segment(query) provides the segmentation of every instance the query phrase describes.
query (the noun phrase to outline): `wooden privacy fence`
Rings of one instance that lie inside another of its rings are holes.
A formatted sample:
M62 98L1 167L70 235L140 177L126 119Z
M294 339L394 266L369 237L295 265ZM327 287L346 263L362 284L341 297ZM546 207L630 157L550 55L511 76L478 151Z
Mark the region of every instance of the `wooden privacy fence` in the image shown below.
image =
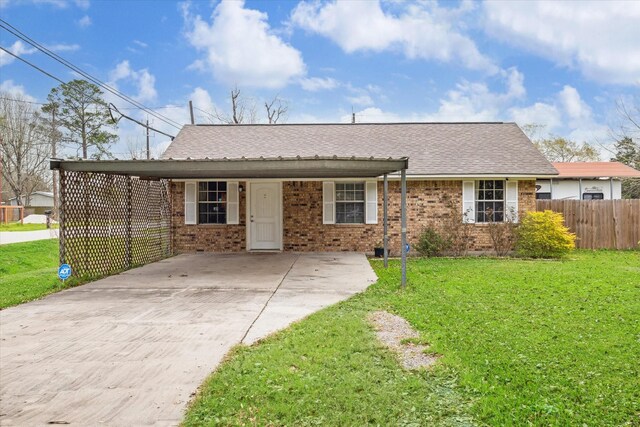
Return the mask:
M71 265L74 275L94 277L107 275L133 267L159 260L172 254L170 222L170 205L169 184L167 180L150 181L128 176L86 172L60 171L60 261Z
M576 247L587 249L630 249L639 247L640 235L640 199L627 199L623 200L597 200L593 201L577 200L537 200L537 211L550 210L564 214L566 226L577 235Z

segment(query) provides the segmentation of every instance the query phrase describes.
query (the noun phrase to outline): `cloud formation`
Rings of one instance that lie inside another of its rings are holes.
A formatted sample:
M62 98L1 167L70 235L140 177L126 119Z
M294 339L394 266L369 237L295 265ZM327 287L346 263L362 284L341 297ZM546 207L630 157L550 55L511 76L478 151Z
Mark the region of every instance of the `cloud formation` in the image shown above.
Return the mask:
M463 3L462 9L447 9L438 7L435 2L426 2L411 4L393 4L401 9L398 13L383 10L379 1L351 1L322 3L315 1L301 1L291 14L291 25L328 38L337 44L347 53L366 51L376 52L393 51L400 52L410 59L436 60L444 63L457 62L468 68L496 73L499 69L492 60L480 53L474 41L464 34L457 24L461 14L466 13L469 8L468 3Z
M144 102L156 100L157 92L155 88L155 76L150 73L148 69L144 69L136 70L132 69L128 60L124 60L116 65L116 66L109 74L110 83L113 85L117 85L117 83L122 81L134 84L138 91L137 95L133 96L132 98L139 102Z
M186 5L183 9L183 14L187 28L186 37L192 46L205 54L192 68L209 70L218 81L231 85L236 84L247 87L281 88L306 74L306 68L301 53L276 35L269 25L267 14L256 10L244 8L244 1L223 1L216 6L209 22L197 15L193 16Z
M597 2L593 1L549 2L519 1L489 1L483 3L486 32L504 42L546 58L561 66L578 69L588 78L601 82L640 86L640 1L617 1Z

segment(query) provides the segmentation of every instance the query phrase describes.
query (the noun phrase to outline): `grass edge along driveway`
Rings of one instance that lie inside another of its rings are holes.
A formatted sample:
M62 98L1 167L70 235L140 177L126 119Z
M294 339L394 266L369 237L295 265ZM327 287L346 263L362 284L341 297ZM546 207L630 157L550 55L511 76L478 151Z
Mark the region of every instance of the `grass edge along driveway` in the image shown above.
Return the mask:
M40 298L46 295L84 283L76 278L71 278L64 283L56 276L59 264L59 239L49 239L28 242L0 245L0 310L5 308Z
M640 252L580 251L563 261L500 260L483 258L410 260L408 290L398 291L399 265L396 261L385 271L379 261L371 261L381 279L365 293L315 314L253 347L238 347L204 385L185 417L184 425L321 425L399 424L404 425L638 425L640 419L640 297ZM406 318L431 346L431 350L443 355L437 367L428 371L404 372L390 353L380 347L365 319L368 312L384 308Z

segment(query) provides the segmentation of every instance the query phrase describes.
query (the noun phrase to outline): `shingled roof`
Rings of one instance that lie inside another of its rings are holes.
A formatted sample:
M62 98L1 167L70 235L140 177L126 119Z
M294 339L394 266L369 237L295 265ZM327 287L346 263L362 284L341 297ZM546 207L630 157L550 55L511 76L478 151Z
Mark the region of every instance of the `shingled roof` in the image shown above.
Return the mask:
M542 155L515 123L392 123L370 124L288 124L266 125L185 125L161 157L165 159L201 159L275 158L314 157L340 157L409 158L408 175L441 176L513 175L532 176L557 175L557 171Z

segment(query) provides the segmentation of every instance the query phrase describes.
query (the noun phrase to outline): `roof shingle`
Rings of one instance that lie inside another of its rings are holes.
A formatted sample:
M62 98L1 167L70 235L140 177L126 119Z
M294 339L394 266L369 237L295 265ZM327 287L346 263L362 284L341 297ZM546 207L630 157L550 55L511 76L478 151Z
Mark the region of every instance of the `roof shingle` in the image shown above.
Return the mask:
M535 147L515 123L384 123L380 124L301 124L269 125L185 125L161 158L186 159L254 158L331 156L348 157L409 158L409 175L432 175L467 176L492 174L497 175L556 175L557 172Z

